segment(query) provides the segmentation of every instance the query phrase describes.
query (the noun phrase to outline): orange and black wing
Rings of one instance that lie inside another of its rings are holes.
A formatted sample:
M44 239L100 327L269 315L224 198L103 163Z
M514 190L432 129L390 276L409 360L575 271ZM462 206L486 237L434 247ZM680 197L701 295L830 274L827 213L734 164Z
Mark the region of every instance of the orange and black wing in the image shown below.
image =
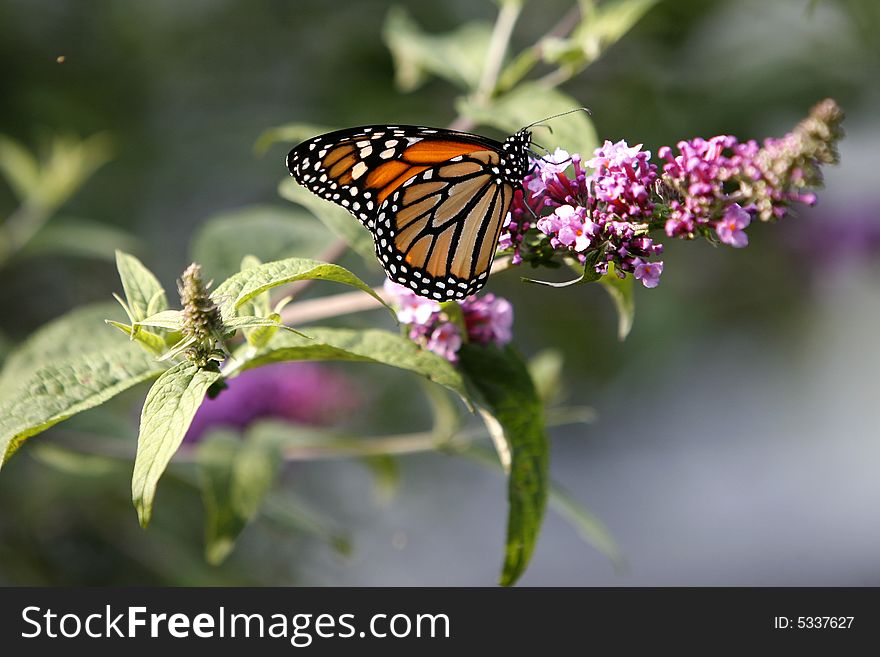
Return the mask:
M347 209L372 232L378 257L390 278L409 287L421 295L437 299L464 298L484 286L506 214L519 179L519 163L526 155L508 151L521 143L504 144L466 133L412 126L366 126L320 135L293 148L286 162L293 178L312 192Z
M476 151L450 160L437 167L418 173L395 190L379 208L374 234L377 254L390 279L414 290L419 295L439 300L461 299L474 293L485 285L500 235L514 192L512 185L501 180L492 170L499 156L493 151Z

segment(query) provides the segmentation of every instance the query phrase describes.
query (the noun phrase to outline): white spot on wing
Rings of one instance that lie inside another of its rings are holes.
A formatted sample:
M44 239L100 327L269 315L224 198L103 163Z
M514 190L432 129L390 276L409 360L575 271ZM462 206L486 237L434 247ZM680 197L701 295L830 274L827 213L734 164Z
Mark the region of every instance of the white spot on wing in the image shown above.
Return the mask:
M359 179L367 170L367 165L363 162L358 162L352 169L351 175L354 180ZM352 192L356 195L356 190ZM354 190L354 188L351 189Z

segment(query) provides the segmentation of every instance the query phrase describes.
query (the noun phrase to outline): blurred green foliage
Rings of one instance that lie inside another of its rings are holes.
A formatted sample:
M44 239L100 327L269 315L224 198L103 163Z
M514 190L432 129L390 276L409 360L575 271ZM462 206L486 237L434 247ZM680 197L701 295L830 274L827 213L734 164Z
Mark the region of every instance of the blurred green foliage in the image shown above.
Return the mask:
M314 220L277 197L277 185L285 176L283 142L300 139L293 122L338 126L396 121L444 126L458 113L503 133L569 107L567 97L590 109L595 132L580 112L560 123L541 143L587 150L600 139L622 139L652 148L697 135L725 133L757 138L784 131L820 97L835 96L855 121L876 121L869 108L877 97L880 13L872 0L831 2L685 1L581 3L602 16L565 43L550 34L539 51L527 48L567 16L570 2L525 3L501 84L508 87L534 65L534 74L564 80L563 98L544 92L529 105L530 87L518 87L489 107L479 95L480 72L464 54L487 43L495 8L490 2L402 3L399 9L375 0L338 7L313 0L298 2L133 5L105 0L90 5L20 0L0 4L0 133L0 167L7 183L0 188L0 307L7 309L0 324L0 355L39 325L85 302L104 301L117 287L111 263L113 247L136 251L149 261L167 288L192 255L218 280L238 270L241 257L252 252L264 259L318 255L327 237ZM200 584L289 583L301 580L293 558L304 541L326 541L345 554L350 540L324 513L317 513L285 485L270 493L254 532L244 534L241 555L214 569L202 560L202 513L196 487L200 478L229 478L225 439L217 436L210 472L186 466L170 475L163 494L175 513L164 514L146 534L138 528L129 500L130 462L64 450L84 435L118 440L133 429L142 390L124 394L113 404L61 426L0 477L0 582L18 584ZM566 355L562 384L548 376L541 387L567 390L574 403L585 403L639 366L653 372L674 360L681 334L704 334L728 325L785 335L797 329L801 309L809 301L780 250L774 228L757 231L747 252L720 252L701 244L667 244L668 267L661 288L638 294L639 319L627 344L616 343L616 317L596 286L552 290L520 284L516 273L500 276L494 290L517 301L517 338L527 353L551 345ZM407 379L391 376L364 425L377 432L401 431L431 413L420 401L405 409L391 400L411 387ZM208 555L224 556L224 535L254 515L250 506L209 524ZM610 555L616 551L600 524L581 514L584 531ZM341 262L365 277L376 275L371 262L349 254ZM248 234L231 240L239 221L253 222ZM465 39L467 48L450 48L450 38ZM304 232L288 232L294 220ZM282 196L295 194L282 182Z

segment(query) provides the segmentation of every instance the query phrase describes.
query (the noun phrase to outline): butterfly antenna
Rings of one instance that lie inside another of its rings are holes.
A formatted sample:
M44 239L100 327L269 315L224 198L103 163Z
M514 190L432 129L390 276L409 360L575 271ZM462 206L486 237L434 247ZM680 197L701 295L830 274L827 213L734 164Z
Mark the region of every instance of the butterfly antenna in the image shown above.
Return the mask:
M551 126L543 123L537 123L528 127L530 128L532 127L537 128L539 127L547 129L551 135L553 134L553 130ZM523 129L527 129L529 128L525 128Z
M533 156L536 161L544 161L547 156L551 155L551 152L547 149L543 147L539 146L539 147L546 152L542 155L538 156L538 154L533 151L529 150L529 153ZM570 164L573 162L573 158L570 154L569 157L565 159L558 162L553 163L559 165L564 164Z
M525 127L521 130L527 130L537 125L547 121L580 111L582 111L590 115L592 114L589 109L585 107L580 107L564 112L553 115L539 120ZM548 126L544 126L549 128L552 131Z
M528 153L535 159L542 159L545 155L549 155L550 151L545 147L532 141L532 146L534 146L543 151L544 151L544 155L539 154L530 148L528 149Z
M531 214L533 218L533 219L538 220L539 218L537 214L529 202L526 201L524 196L523 202L524 201L523 203L527 208Z

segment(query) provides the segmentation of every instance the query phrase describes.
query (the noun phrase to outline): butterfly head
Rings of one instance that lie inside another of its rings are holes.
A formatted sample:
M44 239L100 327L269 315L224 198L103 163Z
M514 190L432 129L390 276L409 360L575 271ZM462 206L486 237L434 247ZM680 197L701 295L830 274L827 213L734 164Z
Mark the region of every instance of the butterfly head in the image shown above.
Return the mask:
M531 141L531 130L523 129L508 137L503 143L501 153L501 167L507 181L517 187L521 186L523 178L527 175L529 167L528 154Z

